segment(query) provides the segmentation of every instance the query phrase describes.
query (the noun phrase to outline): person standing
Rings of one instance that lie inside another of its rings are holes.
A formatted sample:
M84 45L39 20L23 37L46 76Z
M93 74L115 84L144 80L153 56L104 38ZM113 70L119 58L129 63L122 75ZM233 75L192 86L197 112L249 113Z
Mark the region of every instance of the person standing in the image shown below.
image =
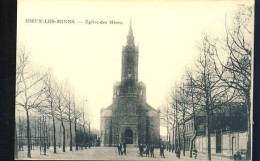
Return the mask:
M143 157L143 154L144 148L142 144L140 144L139 148L140 156Z
M127 146L125 142L124 141L123 148L124 151L123 152L126 156L126 148Z
M194 149L193 152L195 160L197 157L197 153L198 153L197 149Z
M155 158L154 157L154 148L151 144L150 149L150 153L151 157Z
M120 156L122 153L122 145L119 141L117 148L118 148L118 152Z
M148 156L149 158L149 154L150 148L149 150L149 145L146 145L146 151L145 149L146 157Z
M161 157L165 158L164 153L164 145L162 144L160 148L160 153Z
M180 158L180 151L179 146L176 151L176 156L179 160Z

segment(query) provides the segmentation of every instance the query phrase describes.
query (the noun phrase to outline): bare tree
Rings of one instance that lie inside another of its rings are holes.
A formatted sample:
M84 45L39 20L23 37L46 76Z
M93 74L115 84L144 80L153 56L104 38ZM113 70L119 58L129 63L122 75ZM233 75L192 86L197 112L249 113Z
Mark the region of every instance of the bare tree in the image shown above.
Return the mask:
M30 135L31 137L30 130L30 119L29 112L31 109L35 109L41 105L44 100L43 93L44 88L43 85L42 81L45 76L38 73L34 72L30 69L29 58L29 57L24 48L20 47L18 51L17 60L16 91L16 105L24 108L26 114L27 124L27 145L28 149L27 156L29 159L31 156L31 142Z
M55 91L56 93L54 86L55 88L55 82L54 82L52 74L49 73L44 80L45 88L44 92L45 92L46 97L46 101L50 110L49 113L52 119L53 135L53 141L54 153L56 153L56 128L55 124L56 112L56 98L57 100L56 96Z
M64 94L63 95L64 100L64 104L66 108L66 111L65 112L68 117L69 125L70 141L70 151L72 151L72 98L71 89L69 88L68 81L66 84L67 87Z
M190 110L190 118L194 119L193 120L193 131L194 133L192 138L190 142L190 158L192 158L192 154L193 148L194 143L197 136L197 118L196 120L197 115L201 109L198 105L197 107L197 102L200 102L200 95L197 91L194 84L194 79L191 71L189 70L187 70L186 73L187 78L186 87L188 88L186 88L188 95Z
M178 114L180 115L182 126L182 130L183 146L183 156L185 156L186 144L186 126L185 126L187 115L189 111L187 110L189 110L188 106L187 91L184 89L186 88L184 84L184 81L180 87L179 85L179 90L176 91L178 102L177 100L178 105L176 109L178 110Z
M79 111L80 110L76 108L76 104L74 98L73 101L73 110L74 122L75 134L75 138L76 150L78 150L78 134L77 127L78 119L80 118L81 114Z
M207 41L215 50L214 61L215 59L215 69L218 74L219 78L227 84L227 86L236 89L239 93L245 102L247 106L248 124L248 132L247 151L246 155L248 160L252 159L251 158L251 108L252 80L252 55L253 33L253 17L252 6L245 6L239 8L236 12L232 18L231 24L228 24L227 17L225 23L225 31L226 31L224 40L218 40L219 45L213 41L207 40ZM227 60L224 61L221 57L223 57L223 55L227 57ZM224 72L224 74L220 73Z
M91 120L89 108L87 108L87 118L85 119L87 119L88 133L88 145L90 149L91 143Z
M173 121L172 127L173 129L174 147L176 153L177 148L180 148L180 133L179 126L180 124L179 109L178 97L176 89L178 88L178 84L176 83L174 87L173 87L171 92L170 94L171 100L171 104L172 112L170 116L172 117Z
M84 102L85 100L83 100L83 104L82 117L83 126L84 134L84 145L85 149L87 149L86 142L86 127L85 129L86 123L85 113L85 109ZM86 100L86 101L87 101L88 100Z
M62 86L60 85L58 86L57 86L56 90L55 94L56 92L57 108L56 106L57 110L57 117L58 115L57 119L60 121L63 131L63 152L65 152L66 146L66 133L65 124L64 126L66 118L65 117L65 109L67 109L63 106L64 102L63 96L64 92L64 90Z
M222 106L233 99L235 92L235 90L231 90L229 87L225 86L214 70L214 64L211 58L211 57L215 52L215 48L211 48L213 47L207 42L207 37L205 36L199 48L200 56L199 54L198 60L196 64L196 74L194 79L193 80L194 85L197 89L198 93L201 97L200 101L198 104L206 113L206 128L207 142L208 160L211 160L211 151L210 130L211 132L210 126L211 128L210 118L212 115L212 111L216 108L222 107ZM221 75L224 73L218 73Z
M47 147L46 142L46 136L47 132L46 134L47 126L46 121L46 117L47 116L43 115L43 123L42 121L43 126L42 124L43 130L43 143L44 145L43 146L44 150L43 148L44 152L44 155L46 155L46 145Z
M167 150L169 150L170 151L172 147L171 147L170 130L170 126L174 128L173 123L174 125L174 121L173 110L170 106L169 104L169 100L167 98L166 101L161 107L160 110L160 119L162 120L162 124L161 125L166 127L167 129Z

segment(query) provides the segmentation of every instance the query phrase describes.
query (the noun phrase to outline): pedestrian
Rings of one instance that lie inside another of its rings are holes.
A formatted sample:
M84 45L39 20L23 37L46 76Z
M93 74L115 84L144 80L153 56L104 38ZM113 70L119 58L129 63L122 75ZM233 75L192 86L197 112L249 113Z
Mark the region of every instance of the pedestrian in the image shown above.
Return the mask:
M118 148L118 152L120 156L122 153L122 145L119 141L117 148Z
M126 148L127 146L125 142L124 141L123 148L124 151L123 152L126 156Z
M149 145L146 145L146 151L145 149L146 157L148 156L149 158L149 153L150 149L149 151Z
M144 148L142 144L140 144L139 149L140 156L143 157L143 154Z
M150 153L151 157L155 158L154 157L154 148L151 144L150 149Z
M162 144L160 148L160 156L164 158L165 158L164 153L164 145Z
M176 156L179 160L180 158L180 151L179 146L176 151Z
M195 149L194 148L193 153L195 160L197 157L197 153L198 153L197 149Z
M237 161L242 160L242 156L241 156L240 152L236 152L238 153L234 154L234 161Z

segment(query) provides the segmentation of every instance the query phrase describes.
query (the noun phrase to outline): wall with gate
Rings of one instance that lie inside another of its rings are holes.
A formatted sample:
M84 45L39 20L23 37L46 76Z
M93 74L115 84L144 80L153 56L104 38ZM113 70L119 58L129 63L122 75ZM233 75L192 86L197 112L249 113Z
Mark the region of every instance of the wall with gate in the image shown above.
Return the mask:
M221 132L219 133L211 134L211 150L212 154L222 154L228 156L234 155L237 151L241 152L244 155L247 147L247 132ZM205 136L198 136L195 140L195 148L200 152L207 152L207 137Z

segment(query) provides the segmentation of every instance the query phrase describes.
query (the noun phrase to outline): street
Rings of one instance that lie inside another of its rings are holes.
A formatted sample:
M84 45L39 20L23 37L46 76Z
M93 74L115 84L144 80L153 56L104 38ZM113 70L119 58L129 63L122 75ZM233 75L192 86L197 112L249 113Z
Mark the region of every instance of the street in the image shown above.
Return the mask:
M161 158L159 155L159 149L155 149L154 153L155 157L156 158L146 157L140 157L138 154L138 148L134 147L131 147L127 148L127 155L119 156L116 147L91 147L90 149L86 149L75 151L75 147L73 147L73 151L71 153L67 147L66 152L62 152L61 148L57 148L57 152L55 155L51 146L50 149L47 149L47 155L40 155L40 150L37 148L31 151L31 155L33 160L38 159L49 159L53 160L55 159L76 160L179 160L175 155L175 153L172 153L165 150L165 158ZM27 152L25 147L24 151L19 151L18 154L19 158L17 159L27 159L26 154ZM228 158L212 156L212 160L223 160L227 161L231 159L228 159ZM206 160L207 158L205 154L200 154L199 152L198 157L196 160ZM188 157L189 153L187 152L185 157L181 156L181 160L195 160L194 158L190 158Z

